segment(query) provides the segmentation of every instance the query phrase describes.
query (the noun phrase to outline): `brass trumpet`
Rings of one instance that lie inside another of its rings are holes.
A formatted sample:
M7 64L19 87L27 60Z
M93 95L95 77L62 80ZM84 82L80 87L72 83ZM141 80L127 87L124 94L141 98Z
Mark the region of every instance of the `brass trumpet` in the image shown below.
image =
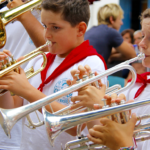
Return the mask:
M1 48L5 45L6 41L6 36L5 25L6 25L13 20L22 14L30 10L35 7L36 7L41 4L42 1L40 0L33 0L29 2L15 8L5 11L0 13L0 48Z

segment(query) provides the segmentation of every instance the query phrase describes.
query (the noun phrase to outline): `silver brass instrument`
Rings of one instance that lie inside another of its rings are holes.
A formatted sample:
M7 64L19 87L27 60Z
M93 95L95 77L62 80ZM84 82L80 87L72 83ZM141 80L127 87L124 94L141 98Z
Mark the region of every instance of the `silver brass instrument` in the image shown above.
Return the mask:
M101 109L84 113L77 114L71 115L66 115L60 116L49 113L43 106L43 112L45 124L48 135L51 145L55 144L54 143L54 140L58 135L64 131L65 131L73 127L74 127L79 124L87 122L103 117L109 116L115 114L132 109L143 106L150 104L150 99L147 99L140 101L116 106L107 108L105 109Z
M64 150L108 150L106 149L110 150L110 149L103 145L91 143L92 144L88 144L89 140L87 137L83 137L82 139L77 139L66 143L65 146ZM136 137L135 140L137 142L141 142L142 140L142 142L146 140L149 140L150 139L150 135L143 134L146 136L140 137ZM71 148L71 147L79 145L80 143L84 143L84 144L83 146Z
M64 108L56 112L53 112L53 114L58 115L65 115L78 113L86 110L88 108L84 107L81 107L71 110L70 109L72 105L68 105L70 106L67 106ZM31 129L35 129L35 128L40 126L43 125L44 125L44 121L41 121L38 117L39 122L38 123L34 123L28 116L27 114L27 116L28 123L29 124L25 125ZM111 93L114 93L121 89L121 85L117 84L113 86L106 89L106 94L111 95Z
M22 14L30 10L35 7L39 6L40 5L42 1L40 0L33 0L29 2L15 8L2 12L0 12L0 48L1 48L5 45L6 41L6 36L5 25L6 25L13 20Z
M100 74L94 77L77 84L73 85L70 87L57 92L50 95L30 104L18 108L12 109L5 109L1 108L0 111L0 121L1 125L4 130L6 134L6 135L10 137L10 132L12 128L17 121L25 116L30 113L41 108L46 105L56 100L61 97L73 92L84 86L88 85L104 77L114 73L115 72L126 68L127 69L131 70L132 74L132 81L125 87L119 90L119 92L121 92L126 89L133 85L136 80L136 73L134 69L129 65L128 64L137 60L146 58L145 57L144 54L139 54L138 56L123 63L107 70ZM47 119L45 118L45 123L47 130L49 130L48 127L49 127L49 123L47 123ZM53 133L50 134L51 142L52 144L54 139L52 136ZM51 114L51 115L55 116L56 115ZM55 122L57 120L56 118ZM43 116L45 117L45 115ZM64 129L66 129L65 127ZM59 119L58 120L59 122Z

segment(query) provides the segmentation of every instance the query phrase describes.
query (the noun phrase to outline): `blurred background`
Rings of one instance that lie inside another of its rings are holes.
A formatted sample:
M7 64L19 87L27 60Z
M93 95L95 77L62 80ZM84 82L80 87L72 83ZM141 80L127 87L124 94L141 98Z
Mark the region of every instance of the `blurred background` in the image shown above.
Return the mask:
M99 8L100 7L106 4L111 3L115 3L119 4L124 11L124 14L123 25L121 26L120 33L124 30L130 28L136 30L134 31L141 29L139 17L142 11L143 12L146 8L150 8L150 0L100 0L92 1L94 0L89 0L90 4L91 16L90 22L88 28L88 29L95 25L97 25L97 12Z

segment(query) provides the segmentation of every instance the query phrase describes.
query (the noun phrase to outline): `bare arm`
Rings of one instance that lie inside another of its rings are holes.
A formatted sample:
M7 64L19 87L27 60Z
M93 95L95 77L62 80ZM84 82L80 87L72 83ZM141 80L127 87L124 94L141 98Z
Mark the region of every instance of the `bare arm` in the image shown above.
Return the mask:
M46 40L45 42L44 33L44 28L41 24L34 16L30 11L27 12L18 17L17 18L18 21L20 21L28 33L36 47L38 47L44 44L45 44ZM16 7L25 4L20 0L14 0L8 4L7 7L10 8L14 8ZM48 48L44 48L43 51L48 51Z
M11 96L10 92L8 90L8 92L1 96L0 97L0 106L1 108L10 109L22 106L23 104L23 99L17 96Z
M124 41L123 42L118 48L117 46L116 50L121 54L113 54L115 55L111 57L114 57L111 59L115 60L115 59L119 60L123 60L130 59L136 57L136 54L134 49L131 45Z

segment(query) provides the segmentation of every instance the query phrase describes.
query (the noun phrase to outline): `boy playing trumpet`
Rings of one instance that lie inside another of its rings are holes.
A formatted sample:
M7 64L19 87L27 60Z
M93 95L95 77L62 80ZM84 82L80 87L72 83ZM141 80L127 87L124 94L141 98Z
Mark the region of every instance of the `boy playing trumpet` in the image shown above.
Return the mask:
M67 86L66 81L67 79L71 79L70 70L77 69L79 65L89 65L95 71L99 73L103 72L106 67L102 57L98 55L95 49L91 46L90 46L88 41L84 41L84 37L89 19L89 5L87 0L44 0L42 3L41 20L45 29L44 30L45 39L51 41L53 45L49 49L50 53L47 54L48 63L44 71L34 77L29 81L27 80L23 70L20 67L20 74L13 72L8 73L0 79L0 89L5 89L10 91L16 94L16 96L11 97L9 92L1 96L0 106L3 108L12 108L19 107L26 104L36 101L44 97L60 90ZM44 126L39 127L35 130L28 129L25 125L27 121L24 117L23 121L22 140L20 149L22 150L26 149L31 150L35 149L40 150L44 148L45 150L50 149L56 149L60 150L62 142L62 146L63 145L70 140L74 138L66 133L76 135L76 129L71 129L64 133L59 136L56 140L55 146L56 147L52 148L49 143ZM60 99L56 102L51 103L52 108L54 111L58 111L68 105L68 99L72 98L72 93ZM36 71L41 65L43 60L41 56L39 56L31 61L27 67L29 69L32 65ZM30 116L34 123L36 122L35 113L32 113ZM38 114L41 120L43 119L43 115L38 112ZM49 106L46 106L47 110L52 112ZM106 84L106 78L102 82ZM4 57L8 56L4 53Z

